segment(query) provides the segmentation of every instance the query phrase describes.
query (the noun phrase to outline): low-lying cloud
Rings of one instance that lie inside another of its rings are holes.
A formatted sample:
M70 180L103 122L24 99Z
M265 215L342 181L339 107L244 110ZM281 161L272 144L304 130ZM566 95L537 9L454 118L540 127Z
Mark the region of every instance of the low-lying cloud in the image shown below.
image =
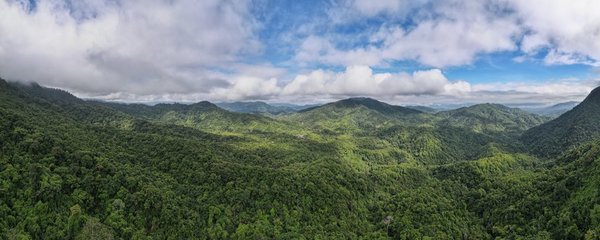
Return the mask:
M250 19L248 1L194 0L163 1L159 0L139 1L76 1L46 0L38 1L34 4L27 0L8 1L0 0L0 73L4 78L26 81L36 81L46 85L60 87L88 93L109 93L124 91L140 94L205 92L228 84L220 73L212 68L226 66L237 62L238 56L259 51L261 46L254 36L255 25Z
M449 68L469 66L482 55L506 52L516 53L515 61L525 62L538 58L542 64L553 65L581 64L598 67L600 58L600 2L595 0L568 1L564 0L543 1L493 0L475 1L335 0L323 19L281 33L290 49L273 49L261 42L260 31L265 28L255 14L255 6L262 1L244 0L172 0L125 1L101 0L74 1L58 0L0 0L0 76L9 80L34 81L46 86L64 88L84 97L131 101L267 100L314 102L356 96L369 96L394 102L491 101L485 97L493 96L493 101L503 102L531 100L546 101L580 100L598 83L590 73L590 79L568 80L548 80L544 82L504 82L480 83L448 78L443 72ZM366 26L347 35L331 30L371 20L384 23ZM401 70L390 66L402 61L415 62L420 70ZM289 55L276 55L289 50Z

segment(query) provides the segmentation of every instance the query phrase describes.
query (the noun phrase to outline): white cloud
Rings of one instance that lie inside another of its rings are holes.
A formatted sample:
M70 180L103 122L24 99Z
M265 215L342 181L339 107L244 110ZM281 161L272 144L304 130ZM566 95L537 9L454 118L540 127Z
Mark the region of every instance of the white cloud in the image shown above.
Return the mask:
M301 44L294 59L302 64L312 63L317 62L335 65L341 65L345 66L356 65L378 65L382 60L379 49L373 48L364 49L360 48L346 51L338 50L331 41L320 37L313 36L309 36Z
M407 11L410 7L411 1L387 0L372 1L368 0L355 0L351 2L352 7L361 14L367 16L371 16L369 17L375 16L383 12L391 14L396 14L402 11Z
M541 95L557 97L564 96L586 96L593 88L597 86L598 81L582 81L575 79L562 79L552 81L528 83L518 82L496 83L477 84L472 86L473 91L486 92L515 92Z
M425 95L444 94L448 90L453 91L459 87L454 85L455 83L449 81L442 73L439 69L434 69L422 71L416 71L411 74L402 72L400 73L374 73L370 67L362 65L349 66L344 72L333 72L321 70L317 70L309 73L296 76L291 82L284 87L282 93L285 95L322 95L345 96L383 96L387 97L397 95ZM469 84L465 82L461 82L462 86Z
M34 81L47 85L65 88L80 92L105 93L124 91L140 94L148 94L162 92L180 93L201 91L229 84L211 69L216 66L228 66L237 61L238 55L260 51L260 45L255 39L253 31L254 26L248 10L248 1L213 0L199 1L186 0L170 1L151 0L147 1L69 1L73 6L61 0L38 1L32 12L27 1L0 1L0 73L7 79Z
M426 1L411 3L404 1L354 1L352 6L362 13L364 17L371 17L378 14L386 14L414 10L414 25L404 26L391 23L382 25L372 34L370 42L365 46L343 50L336 48L336 43L323 36L308 36L299 49L295 59L300 62L317 62L335 65L352 65L357 64L380 65L387 61L402 60L413 60L426 65L439 68L470 64L479 54L515 50L517 46L514 40L520 34L521 30L517 24L517 18L510 16L495 17L496 12L487 5L485 1L447 1L426 5L431 8L421 9L415 7L423 5ZM348 17L349 21L357 21L353 17Z
M424 101L491 101L522 101L534 98L544 101L556 101L583 97L598 82L557 80L546 83L505 83L479 84L447 78L440 69L471 64L482 54L512 51L522 54L514 59L521 62L543 55L541 61L547 65L578 64L600 66L600 0L534 0L530 1L508 0L461 1L399 0L347 0L331 5L344 8L329 11L330 22L309 22L297 27L298 32L281 34L290 39L281 44L296 51L290 61L254 63L256 58L243 58L258 53L269 47L261 45L257 31L261 27L253 14L250 0L171 0L126 1L98 0L74 1L58 0L40 0L32 12L28 0L0 0L0 74L6 79L38 82L44 85L69 89L83 96L148 101L174 101L269 99L335 99L352 96L370 96L404 102L416 99ZM413 72L374 72L373 67L389 67L390 61L414 61L432 69ZM340 26L359 31L346 34L336 32L335 28ZM302 74L291 75L282 64ZM341 71L331 71L329 65L345 68ZM382 24L364 24L372 19Z
M554 49L547 53L544 59L544 63L548 65L560 65L581 64L585 64L593 66L600 66L600 62L595 61L583 55L575 53L569 52L560 52Z
M596 62L600 61L600 13L600 1L592 0L580 0L576 1L564 0L554 0L550 1L542 0L532 0L528 1L512 0L507 0L519 18L522 26L527 32L524 36L521 48L524 52L529 53L534 52L541 48L547 47L551 49L549 55L555 55L559 53L570 60L563 63L570 64L576 63L589 64L589 60L585 58L579 58L568 57L579 55L586 56L592 59Z
M355 64L380 65L388 61L411 60L426 65L439 68L468 65L474 61L481 54L518 50L530 58L545 48L549 55L544 62L548 64L580 64L597 65L600 60L600 13L600 1L592 0L555 0L549 1L543 0L523 1L519 0L449 1L431 1L385 0L379 1L357 0L348 0L343 6L351 8L332 9L332 23L345 26L383 17L387 20L376 29L368 29L363 32L371 32L371 41L365 45L348 49L335 47L340 43L339 38L328 32L324 35L309 36L304 43L314 47L308 48L304 45L297 52L296 60L302 63L316 62L334 65L346 66Z
M98 99L143 102L195 102L204 100L215 101L261 100L303 103L327 102L349 97L364 96L371 97L388 102L398 104L471 103L491 102L509 104L534 103L554 103L570 101L581 101L594 88L600 85L600 79L596 80L563 79L540 82L511 82L501 83L497 82L473 84L462 80L450 80L438 69L409 72L390 73L390 72L375 73L370 67L362 65L349 66L343 71L337 72L320 69L297 75L288 82L278 78L263 78L247 76L236 76L231 81L231 85L216 87L210 91L189 93L138 94L127 92L117 92L108 94L94 95L78 94L79 96Z
M274 78L268 79L264 79L253 77L239 77L234 80L233 86L226 88L222 88L216 89L210 93L207 97L212 99L229 100L259 99L267 99L279 94L281 90L277 85L278 80Z

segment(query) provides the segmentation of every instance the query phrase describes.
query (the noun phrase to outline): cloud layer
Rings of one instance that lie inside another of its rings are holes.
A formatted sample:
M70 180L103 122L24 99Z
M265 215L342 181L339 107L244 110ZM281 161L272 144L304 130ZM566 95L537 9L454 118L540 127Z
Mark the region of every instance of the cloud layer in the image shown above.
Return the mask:
M469 82L459 79L448 79L445 69L471 66L482 56L507 52L515 55L514 60L526 64L530 62L551 66L581 64L596 68L600 65L600 2L595 0L530 0L437 1L433 0L346 0L332 1L319 18L299 20L281 32L285 22L272 20L266 25L265 19L271 9L264 9L264 1L240 0L150 0L146 1L94 0L77 1L55 0L0 0L0 76L10 80L38 82L43 85L68 89L82 96L115 100L140 101L158 101L237 100L262 99L276 101L314 101L354 96L368 96L400 102L484 101L492 95L497 102L532 101L560 101L581 98L597 85L595 73L584 79L549 79L544 82ZM265 43L266 34L287 47L273 46ZM408 62L419 67L407 70L397 66L399 62Z
M208 91L214 87L229 84L222 77L211 71L211 67L224 66L236 61L238 54L251 53L260 49L260 44L254 37L253 23L249 20L248 3L241 1L221 1L217 0L195 1L163 1L159 0L141 1L75 1L43 0L32 6L28 1L2 1L0 3L0 72L7 78L37 81L52 86L65 87L84 92L109 93L116 91L129 91L140 94L167 92L178 93Z

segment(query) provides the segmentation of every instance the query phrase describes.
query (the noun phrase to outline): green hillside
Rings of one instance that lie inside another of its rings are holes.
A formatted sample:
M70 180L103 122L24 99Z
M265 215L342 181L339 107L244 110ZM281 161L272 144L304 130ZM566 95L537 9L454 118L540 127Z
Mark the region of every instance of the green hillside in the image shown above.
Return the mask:
M556 156L560 154L564 151L570 148L600 137L600 88L595 88L584 101L574 108L555 119L549 122L528 130L520 139L530 148L532 152L541 156L550 157Z
M497 105L486 104L435 114L426 113L365 98L348 99L284 116L269 117L260 115L230 112L211 103L142 105L84 101L62 90L0 81L0 237L11 239L377 239L596 239L600 233L598 186L599 141L595 140L563 153L557 158L539 159L529 154L519 141L521 132L543 122L545 118ZM587 127L594 121L588 113L568 126ZM556 128L568 123L553 121L533 129L540 131L551 122ZM576 109L595 110L584 103Z
M445 119L440 123L446 126L463 127L467 127L472 129L477 132L496 133L520 133L530 128L545 122L548 119L516 108L511 108L497 104L479 104L468 107L461 108L454 110L446 111L435 114Z
M305 108L304 106L294 105L272 105L264 102L258 101L253 102L227 102L217 103L216 105L220 107L229 111L243 113L269 114L275 115L295 112L301 110Z

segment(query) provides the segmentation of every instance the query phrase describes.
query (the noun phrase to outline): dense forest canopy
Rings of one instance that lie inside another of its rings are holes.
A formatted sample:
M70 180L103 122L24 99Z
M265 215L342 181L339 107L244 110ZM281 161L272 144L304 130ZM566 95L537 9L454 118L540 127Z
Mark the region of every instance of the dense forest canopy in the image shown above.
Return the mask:
M368 98L354 98L309 108L269 108L261 103L243 108L260 114L231 112L211 103L142 105L84 101L63 90L0 81L0 237L10 239L599 239L600 232L600 89L595 89L584 102L555 120L496 104L482 104L438 113L391 105Z

